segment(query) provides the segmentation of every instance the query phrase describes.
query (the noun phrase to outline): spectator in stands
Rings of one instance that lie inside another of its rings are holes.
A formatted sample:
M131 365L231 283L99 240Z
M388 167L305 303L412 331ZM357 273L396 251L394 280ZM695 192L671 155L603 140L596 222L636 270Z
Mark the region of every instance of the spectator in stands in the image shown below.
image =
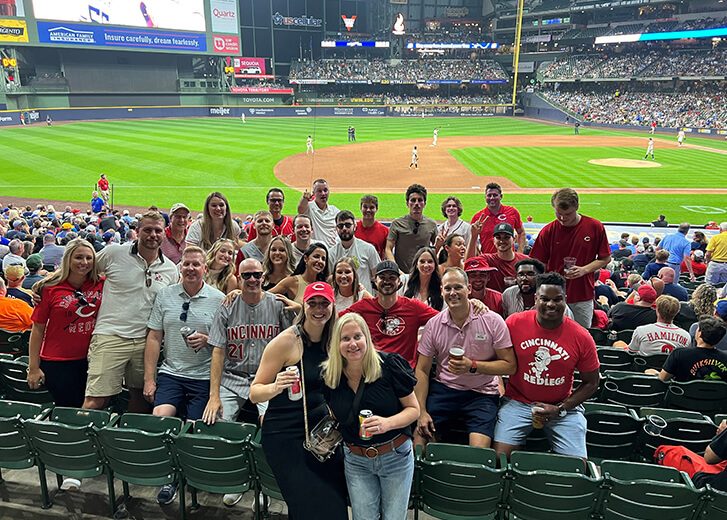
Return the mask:
M642 273L642 277L646 280L658 275L659 272L662 268L667 266L666 262L670 255L669 251L661 249L655 252L654 262L648 264Z
M727 221L720 223L719 227L720 233L711 237L706 250L706 261L708 265L705 277L705 282L714 285L724 284L727 280Z
M724 433L727 431L727 419L718 424L717 434L706 448L704 456L705 462L712 465L722 463L727 457L727 434ZM723 492L727 492L727 469L723 469L720 473L716 473L697 472L692 478L695 487L702 488L708 485L714 489Z
M673 296L679 300L684 302L689 299L688 291L676 281L676 280L673 268L669 267L663 267L659 272L658 276L664 283L664 287L663 294Z
M497 270L491 272L488 282L488 287L499 292L503 292L507 288L512 285L512 280L516 277L515 268L517 263L529 257L521 252L514 250L515 232L511 225L503 222L494 226L492 239L496 252L480 255L486 260L488 264ZM467 258L474 256L475 242L471 240L468 245ZM510 279L508 284L505 281L506 277Z
M516 285L507 288L502 294L503 317L506 318L511 315L523 311L533 309L535 302L535 282L537 275L545 273L545 266L538 260L530 258L525 258L515 264L516 281Z
M434 244L437 236L437 225L435 221L423 215L423 212L427 202L427 190L423 185L413 184L406 189L406 202L410 213L392 221L387 239L386 250L386 258L395 262L403 272L410 272L414 266L414 258L420 248Z
M170 223L165 229L165 236L162 242L161 250L165 257L170 259L173 263L178 264L181 262L182 254L186 245L186 238L190 212L189 208L183 203L175 203L171 208L169 213Z
M441 209L442 214L446 220L437 226L438 232L438 242L441 235L441 242L451 235L456 234L462 236L466 245L470 239L470 224L461 219L463 211L463 207L460 199L454 196L449 196L442 202Z
M718 318L727 323L727 299L720 299L713 305L714 309L714 317ZM696 346L696 333L698 329L698 323L694 323L689 329L689 333L692 339L692 346ZM727 334L720 342L714 345L715 349L727 352ZM709 315L700 316L700 321L702 317L709 317Z
M104 248L97 256L98 269L106 275L101 306L89 348L89 365L84 408L103 409L108 405L110 397L122 392L122 380L130 391L129 412L149 411L143 396L144 376L143 359L147 324L155 297L159 290L178 281L179 275L178 268L161 253L160 248L164 233L164 218L157 212L146 212L139 221L139 240L123 245L112 244Z
M343 210L338 213L336 217L336 231L339 239L330 252L330 264L336 264L340 258L347 257L355 258L357 265L357 274L359 281L369 293L373 292L371 281L374 276L375 268L381 260L373 245L363 240L359 239L355 236L356 224L355 216L349 210Z
M70 242L66 250L59 269L35 285L35 292L42 296L32 315L33 326L30 339L27 383L32 390L44 385L51 395L56 406L71 407L81 407L84 401L88 364L87 358L89 345L100 306L104 282L97 267L95 251L87 242L80 238ZM65 486L71 486L70 480Z
M466 260L464 270L468 276L468 280L470 287L470 292L471 298L481 301L485 306L494 312L503 316L503 305L501 293L487 287L491 273L497 269L488 264L482 256L476 256Z
M252 227L255 231L255 239L251 239L244 245L240 249L237 258L239 262L246 258L253 258L261 262L263 261L265 252L268 248L273 236L273 216L268 210L262 210L255 213Z
M32 291L23 288L22 286L25 279L25 271L22 265L10 265L5 268L3 272L7 285L7 296L11 298L16 298L21 300L33 308Z
M707 267L704 261L704 252L700 249L693 249L691 255L691 263L692 271L695 277L705 276L706 271ZM680 269L682 273L689 268L686 264L686 261L682 261Z
M332 286L334 290L336 309L340 312L346 309L356 302L364 298L370 298L371 295L359 282L356 266L356 261L350 257L341 257L334 265L332 277Z
M659 244L659 249L667 250L670 254L667 260L667 265L674 269L675 275L675 279L678 279L680 274L680 266L683 261L686 265L691 281L696 280L691 265L691 243L686 237L691 225L687 223L681 223L676 233L666 235Z
M541 423L545 429L552 448L556 453L586 458L586 422L581 404L593 395L599 384L599 363L594 340L586 330L564 315L566 307L566 280L557 273L546 273L536 277L537 294L534 310L519 313L509 316L506 321L517 358L518 369L509 379L495 429L494 450L509 457L511 452L524 444L533 427L534 422ZM573 388L573 374L579 371L582 382L574 392Z
M91 210L93 214L98 214L102 211L105 206L104 200L100 197L97 191L92 191L92 198L90 202L91 206Z
M26 267L26 259L22 256L24 252L24 246L22 241L18 239L11 239L8 245L9 251L3 258L2 263L3 270L12 265L22 265L25 270Z
M633 259L626 257L616 265L610 279L615 285L618 290L626 289L628 277L635 272Z
M441 276L448 267L456 267L463 268L466 250L466 243L463 237L457 234L450 234L444 241L438 255L439 271Z
M303 304L303 295L306 287L316 281L326 281L329 277L328 251L325 245L320 242L313 242L303 254L292 274L285 278L269 291L275 294L282 294L299 304Z
M689 301L680 303L680 311L674 321L681 329L690 330L691 326L699 321L703 317L714 315L715 301L718 299L716 287L705 283L698 286L691 295Z
M668 222L666 219L665 215L660 214L657 220L653 221L652 222L652 226L655 227L661 227L665 228L668 227Z
M41 258L39 254L32 254L26 260L26 266L29 273L25 278L22 284L23 289L31 290L34 284L38 281L43 279L47 273L43 268Z
M452 267L445 271L442 281L442 293L447 307L426 323L418 348L416 395L421 410L415 436L415 444L422 444L435 439L435 432L442 429L443 424L456 417L464 419L469 437L469 446L490 447L493 437L499 402L498 376L515 374L516 362L510 335L503 319L493 312L476 315L468 299L469 285L467 274L460 268ZM465 354L458 358L451 354L452 347L460 347ZM436 372L430 383L432 359L436 357Z
M668 381L672 379L679 382L685 382L695 380L703 380L712 381L719 380L727 382L727 352L715 348L723 339L727 331L724 320L714 317L706 317L699 320L697 333L695 337L696 347L680 348L675 350L670 354L658 376L663 381ZM657 370L646 370L647 373L655 374Z
M109 182L104 173L101 173L98 181L97 182L98 190L102 199L103 199L105 205L109 204L110 197L109 188Z
M568 306L574 314L576 321L585 327L590 327L592 321L595 296L593 272L606 266L611 259L605 228L600 221L578 213L579 199L576 191L567 187L555 192L551 199L551 204L555 210L556 220L546 225L539 233L530 255L544 263L548 271L563 272L568 281L567 288ZM566 266L566 257L570 258Z
M298 213L309 216L312 228L312 239L322 243L328 248L335 246L337 239L335 218L339 211L337 207L328 203L330 193L328 184L325 179L317 179L313 182L312 189L312 193L307 190L305 190L298 204ZM309 204L312 200L314 204Z
M4 280L0 277L0 329L10 332L22 332L30 329L32 325L31 317L33 310L28 304L18 298L7 297L7 288Z
M240 226L231 218L231 211L226 197L221 192L213 192L208 195L205 201L203 214L202 218L194 221L189 228L185 240L187 245L195 245L201 247L207 252L216 241L222 238L232 240L236 246L240 233Z
M526 237L519 211L515 207L502 204L503 195L501 185L491 182L485 188L486 207L475 214L471 221L471 240L479 240L479 248L481 253L496 253L496 248L492 239L495 226L502 223L508 223L517 234L518 251L523 252L526 245ZM468 248L474 255L477 248Z
M273 221L272 230L272 237L285 236L294 241L295 232L294 234L293 218L282 214L285 198L283 191L279 188L271 188L266 195L266 202ZM256 238L257 234L254 226L249 226L247 241L251 241Z
M28 224L24 219L20 218L16 218L15 220L12 220L12 224L11 229L6 234L6 239L11 240L17 239L21 241L26 240L29 234L29 228Z
M233 260L234 256L235 243L232 240L223 238L216 241L207 252L206 257L206 268L203 276L206 283L226 294L237 288L238 282L235 272L235 268Z
M655 309L653 307L658 297L656 291L652 285L648 284L642 284L636 291L633 303L620 302L610 308L608 314L611 321L611 329L616 331L627 330L633 330L640 326L655 323L657 318Z
M398 293L408 298L416 299L423 302L438 311L442 309L443 305L443 301L441 291L441 277L437 260L433 249L429 247L422 247L415 254L412 268L409 274L403 277L403 287Z
M284 235L278 235L271 240L263 261L263 275L262 288L265 292L271 289L286 277L291 275L294 270L296 265L294 261L292 245L289 239Z
M381 258L385 258L386 242L389 230L388 227L375 219L376 214L378 210L378 198L373 195L365 195L361 198L360 205L362 219L357 222L356 227L355 236L373 245Z
M691 343L689 335L686 331L673 324L673 319L679 311L679 301L670 296L662 295L656 299L656 314L657 318L655 323L639 326L634 331L631 341L628 345L622 341L616 341L613 346L623 348L627 347L630 353L645 356L668 353L678 348L688 347Z
M63 247L56 244L56 236L52 233L46 233L43 237L43 246L40 250L39 253L43 261L43 266L44 268L52 271L61 264L61 260L63 257Z
M694 231L691 244L691 248L693 252L696 250L700 250L705 254L708 241L706 237L702 231Z
M628 241L622 238L618 243L616 250L612 251L611 255L614 260L622 260L631 256L631 252Z
M292 244L293 246L293 258L295 266L299 262L302 256L311 244L312 230L311 219L306 215L299 215L294 218L294 225L295 239Z

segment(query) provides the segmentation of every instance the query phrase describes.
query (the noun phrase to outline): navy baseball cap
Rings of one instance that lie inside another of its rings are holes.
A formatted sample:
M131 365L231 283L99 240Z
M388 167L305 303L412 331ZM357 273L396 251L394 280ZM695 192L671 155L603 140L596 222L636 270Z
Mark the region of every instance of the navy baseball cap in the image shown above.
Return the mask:
M505 233L513 237L516 235L513 228L510 224L506 223L499 223L494 227L493 232L493 236L501 233Z
M378 275L382 274L386 272L392 272L398 275L400 271L396 262L389 260L385 260L377 264L375 268L375 274Z

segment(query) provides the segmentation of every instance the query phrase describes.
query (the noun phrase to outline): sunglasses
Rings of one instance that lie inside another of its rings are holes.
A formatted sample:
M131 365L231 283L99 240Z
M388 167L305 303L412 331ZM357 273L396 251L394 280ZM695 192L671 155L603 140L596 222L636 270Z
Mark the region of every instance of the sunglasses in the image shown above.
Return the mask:
M80 306L86 307L90 305L90 304L86 299L84 296L82 291L78 290L75 290L73 294Z
M150 270L151 269L146 269L145 272L145 278L146 276L145 283L147 288L151 287L153 281L152 278L152 274Z
M180 319L181 321L186 323L188 317L188 313L190 305L190 302L184 302L182 305L182 312L180 315Z
M414 221L414 225L413 232L414 234L418 234L420 226L420 222L418 221Z
M335 226L339 229L344 229L351 228L353 227L353 223L349 223L340 223Z
M257 280L261 279L263 275L263 272L244 272L246 273L241 273L241 277L246 280L248 280L253 277Z
M306 303L309 307L314 308L316 307L324 309L328 308L331 304L331 302L327 300L323 300L316 302L308 300Z

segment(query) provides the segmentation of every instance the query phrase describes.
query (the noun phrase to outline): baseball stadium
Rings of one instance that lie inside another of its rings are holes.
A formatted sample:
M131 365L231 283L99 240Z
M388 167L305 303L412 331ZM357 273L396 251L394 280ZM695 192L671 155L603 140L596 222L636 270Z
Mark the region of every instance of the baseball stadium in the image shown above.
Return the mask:
M334 486L344 487L342 518L549 519L727 519L727 335L727 153L727 2L717 0L0 0L0 405L0 518L337 518ZM332 459L347 460L336 484L325 488L333 462L318 463L295 438L259 426L269 401L274 425L293 404L285 365L319 371L300 356L270 370L264 345L282 345L296 310L302 353L309 347L310 301L345 305L365 322L367 348L400 354L413 386L395 386L397 413L362 409L360 435L351 442L346 431L365 402L352 374L373 394L374 376L345 370L358 364L341 331L326 325L324 366L340 344L350 420L342 423L335 392L301 392L317 405L326 402L344 441ZM466 295L502 322L515 365L505 372L506 357L472 359L477 342L494 342L494 330L448 337L439 356L427 310L454 317L457 300L445 279L461 274ZM517 346L551 340L551 331L533 339L549 319L544 286L561 290L561 317L575 346L545 347L547 359L522 359ZM375 332L391 318L382 283L397 268L400 298L422 303L412 314L383 335L419 330L404 346ZM435 414L435 389L478 395L493 393L495 418L470 420L449 393L448 415ZM278 305L272 337L230 336L233 318L256 324L255 306L268 297ZM552 403L542 390L529 400L518 379L548 386L547 369L572 358L564 396ZM191 324L194 280L242 309L220 313L220 301L209 298L208 323ZM107 366L101 337L129 342L129 363ZM674 359L682 346L709 358L681 380ZM640 327L670 328L668 341L639 349ZM527 433L513 437L514 416L501 417L509 404L522 401ZM414 443L405 458L382 470L353 468L352 460L387 461ZM191 386L185 378L208 385L202 406L187 400ZM90 251L92 268L77 276L76 249ZM146 246L148 221L157 222L161 246ZM575 225L585 245L569 246L564 233ZM325 271L314 273L315 245L324 250ZM361 304L369 299L381 307L371 323ZM529 312L540 326L528 328L512 317ZM453 364L451 346L461 350L472 366ZM350 262L353 279L339 281L338 264ZM476 273L488 273L482 293L473 290ZM98 382L119 369L118 386ZM522 262L539 278L523 282ZM583 353L586 341L596 346L590 362ZM429 255L437 277L419 265ZM275 241L283 247L284 262L272 252ZM487 381L461 383L470 373ZM582 281L588 297L573 289ZM183 294L164 291L177 283ZM72 379L81 384L70 399ZM377 428L372 441L364 424Z

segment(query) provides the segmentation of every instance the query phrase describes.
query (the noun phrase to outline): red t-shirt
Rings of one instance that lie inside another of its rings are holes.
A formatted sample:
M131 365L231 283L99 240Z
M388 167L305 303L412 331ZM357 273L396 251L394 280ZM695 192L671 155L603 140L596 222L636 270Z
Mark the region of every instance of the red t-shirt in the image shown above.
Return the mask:
M506 389L505 396L524 403L540 402L557 405L569 396L572 391L574 371L591 372L598 370L600 366L594 341L587 330L571 319L565 316L560 327L551 330L541 327L537 321L537 312L532 310L511 315L506 319L517 360L517 372L510 376Z
M41 302L36 305L31 318L33 322L46 325L45 333L40 353L40 359L51 361L65 361L86 359L91 336L95 328L96 318L100 307L104 282L100 281L96 283L87 280L80 289L85 300L90 305L83 305L75 295L75 289L67 282L52 286L43 289Z
M695 276L703 276L706 272L706 264L702 262L698 263L692 260L692 269ZM680 265L680 269L681 273L688 273L688 268L685 261L683 259Z
M355 303L341 313L355 312L361 315L369 327L374 345L380 351L400 354L414 369L416 365L419 327L424 325L439 312L419 300L399 296L396 302L392 307L385 311L376 298L364 298Z
M292 242L295 240L295 235L292 218L288 216L283 216L283 219L280 225L274 223L272 231L272 237L281 236L287 236ZM254 240L257 236L257 232L253 225L249 225L247 229L248 236L247 240L248 242Z
M510 224L516 232L523 227L520 214L516 208L509 206L501 205L499 212L494 215L487 206L473 216L471 223L477 222L483 214L487 217L484 221L479 237L480 241L480 249L482 254L489 253L496 253L496 250L493 239L493 232L494 228L497 224L506 223Z
M108 191L109 189L109 183L107 179L99 179L97 183L100 190L104 191Z
M546 270L564 274L564 257L576 257L576 266L585 266L598 258L602 259L610 256L610 249L605 229L600 221L586 216L581 216L581 220L576 226L570 227L563 226L559 221L552 221L541 229L530 253L531 257L539 260L546 265ZM567 280L567 302L572 303L594 300L594 277L591 273L579 278Z
M362 220L358 220L356 226L355 237L365 241L373 245L381 258L385 258L385 253L386 241L388 236L389 228L377 220L371 227L364 227Z
M504 277L516 277L515 264L520 261L529 258L528 256L521 253L515 252L515 257L512 261L503 260L495 253L481 255L486 259L489 266L497 268L497 271L491 271L487 286L490 288L499 292L503 292L507 287L504 281Z
M485 288L485 293L483 298L477 298L483 303L492 311L502 316L502 294L499 292L489 288Z

